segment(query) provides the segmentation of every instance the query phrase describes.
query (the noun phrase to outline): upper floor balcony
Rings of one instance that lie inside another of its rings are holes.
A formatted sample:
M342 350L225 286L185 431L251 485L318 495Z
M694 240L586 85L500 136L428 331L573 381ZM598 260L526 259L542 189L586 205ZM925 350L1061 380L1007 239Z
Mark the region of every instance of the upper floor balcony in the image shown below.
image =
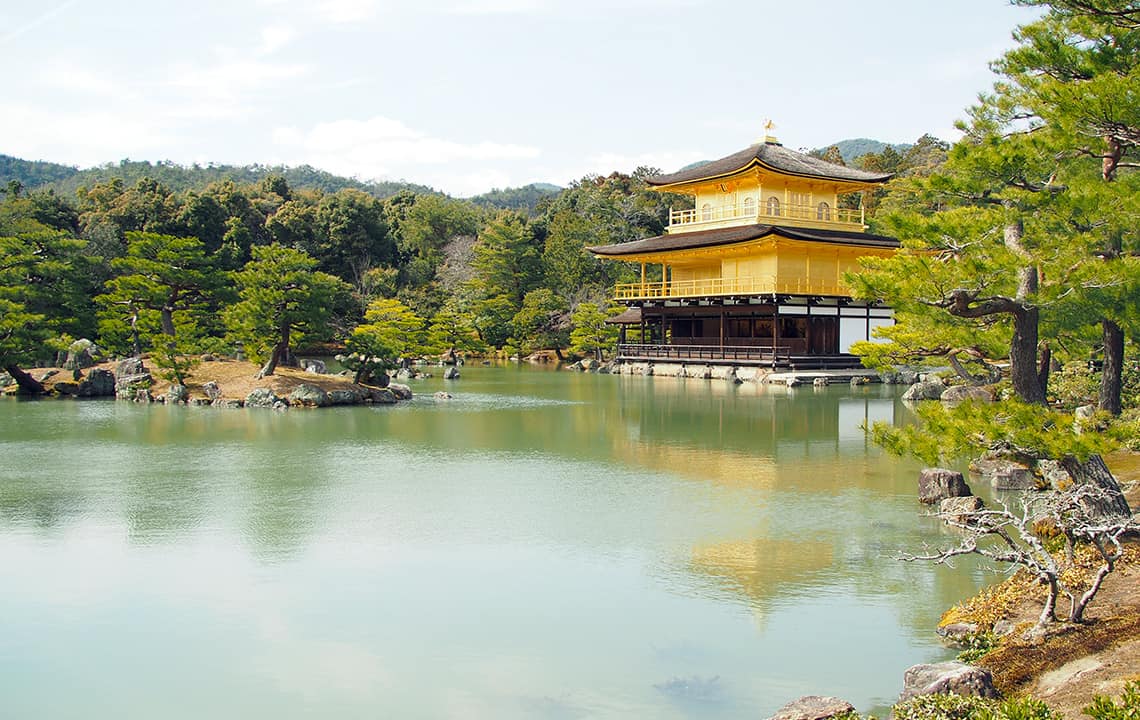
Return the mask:
M801 227L826 228L862 232L866 228L863 208L853 209L832 207L828 202L821 202L814 205L802 205L781 202L773 198L759 205L754 198L748 197L737 203L721 205L702 204L699 208L684 210L670 210L669 232L683 232L757 223Z

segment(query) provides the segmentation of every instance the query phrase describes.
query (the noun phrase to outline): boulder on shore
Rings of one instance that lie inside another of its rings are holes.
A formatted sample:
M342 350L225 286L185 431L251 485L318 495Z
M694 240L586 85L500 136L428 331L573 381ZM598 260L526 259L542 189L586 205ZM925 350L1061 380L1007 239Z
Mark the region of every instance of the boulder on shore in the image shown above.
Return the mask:
M900 702L922 695L941 694L952 694L996 699L1001 696L994 686L990 670L954 661L941 663L914 665L904 673L904 688L899 698Z
M146 373L145 367L141 358L131 357L122 360L118 362L114 371L114 376L117 381L123 378Z
M395 383L389 383L387 389L393 393L399 400L411 400L413 396L412 390L406 385Z
M100 368L95 368L89 371L88 375L79 382L77 387L76 396L81 397L111 397L117 394L117 383L112 371Z
M119 399L130 400L136 400L138 395L138 390L148 390L153 384L153 377L148 373L139 373L141 374L128 375L115 379L114 386L114 393Z
M362 397L357 391L350 389L338 389L327 392L329 405L353 405L358 404L362 401Z
M308 407L323 407L330 404L330 400L327 392L320 387L307 383L303 383L295 388L288 397L290 404Z
M940 468L925 468L920 471L918 482L918 493L919 501L925 504L935 504L946 498L965 497L973 494L961 472Z
M170 386L165 397L167 403L174 404L183 403L187 401L189 394L189 390L186 385L174 383Z
M771 720L826 720L855 711L853 704L839 698L827 696L804 696L786 704L778 710Z
M282 402L282 398L278 397L272 389L268 388L255 388L246 397L244 403L245 407L256 408L262 408L273 409L278 402Z
M968 496L952 497L942 499L939 505L939 515L945 522L952 523L964 524L968 521L971 514L984 509L985 505L984 501L980 498L972 495Z
M450 365L445 371L443 377L446 380L452 380L460 378L460 374L456 367Z
M910 386L907 391L903 394L902 399L908 401L931 400L939 400L946 388L943 382L939 379L935 377L929 377Z
M946 388L941 394L940 399L943 403L956 403L968 400L979 402L992 402L994 398L992 389L987 387L966 385L957 385Z
M96 358L100 355L99 350L93 341L86 339L80 339L73 342L68 348L67 356L63 365L64 369L71 370L79 370L91 367L97 363Z

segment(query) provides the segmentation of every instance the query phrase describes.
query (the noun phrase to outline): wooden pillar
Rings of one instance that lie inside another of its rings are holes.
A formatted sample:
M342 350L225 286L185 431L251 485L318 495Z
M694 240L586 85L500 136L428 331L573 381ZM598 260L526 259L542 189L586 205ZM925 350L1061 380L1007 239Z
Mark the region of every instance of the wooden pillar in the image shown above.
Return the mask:
M664 312L662 312L661 319L661 332L660 336L662 345L666 345L666 317Z
M719 336L719 344L723 354L723 349L725 345L725 312L723 307L720 312L719 321L720 319Z
M646 278L646 263L642 261L641 266L641 296L645 297L646 291L646 286L645 288Z
M812 346L812 333L811 310L810 301L807 307L807 312L805 324L805 349L808 354L812 354L811 350Z

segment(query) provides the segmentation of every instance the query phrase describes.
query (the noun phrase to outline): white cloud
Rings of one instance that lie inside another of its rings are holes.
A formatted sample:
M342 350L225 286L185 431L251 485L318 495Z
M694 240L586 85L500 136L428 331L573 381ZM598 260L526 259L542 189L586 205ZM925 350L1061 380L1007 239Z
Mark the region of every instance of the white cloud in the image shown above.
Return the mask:
M269 55L279 50L290 42L295 37L295 32L290 28L282 26L272 26L261 29L261 44L259 50L259 55Z
M315 10L318 17L335 24L344 24L365 21L376 15L380 8L380 3L376 0L323 0L316 4Z
M408 127L400 121L380 116L365 120L343 120L321 123L306 131L293 127L278 127L272 133L273 140L284 154L299 157L301 161L333 172L366 178L408 178L422 183L424 175L420 168L426 165L454 164L474 161L482 163L534 158L541 154L537 147L486 141L466 143L435 137ZM468 177L491 177L492 170L480 169ZM506 175L498 175L495 179L505 179ZM448 182L450 188L458 183Z
M42 159L85 166L96 165L115 158L161 155L167 151L174 141L170 134L129 113L96 110L88 111L76 110L66 113L25 105L8 106L0 116L0 137L5 137L5 152L28 159Z

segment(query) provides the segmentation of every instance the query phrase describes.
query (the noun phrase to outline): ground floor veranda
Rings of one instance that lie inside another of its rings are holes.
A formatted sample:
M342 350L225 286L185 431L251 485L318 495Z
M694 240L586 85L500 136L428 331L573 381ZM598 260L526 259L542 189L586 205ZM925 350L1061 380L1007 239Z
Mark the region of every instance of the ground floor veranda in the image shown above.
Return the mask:
M619 361L671 361L741 365L760 365L775 368L846 368L859 366L859 360L849 352L855 342L873 339L874 328L894 323L891 309L842 297L777 296L731 297L668 301L642 301L612 320L620 329L618 356Z

